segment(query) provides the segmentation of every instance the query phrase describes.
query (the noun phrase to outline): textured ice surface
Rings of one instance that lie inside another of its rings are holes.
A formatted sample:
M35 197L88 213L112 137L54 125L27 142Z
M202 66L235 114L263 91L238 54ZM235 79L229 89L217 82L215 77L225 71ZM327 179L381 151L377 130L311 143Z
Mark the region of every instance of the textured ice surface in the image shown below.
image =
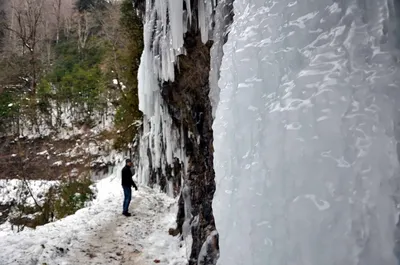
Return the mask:
M396 61L392 32L395 18L390 17L394 10L390 0L346 0L342 1L322 0L235 0L234 5L234 20L228 41L225 45L219 84L221 91L214 126L215 165L217 188L214 201L215 218L220 237L220 258L217 264L286 265L356 265L376 265L397 264L393 249L397 209L394 197L398 184L398 163L396 151L399 97L399 66Z
M216 109L219 99L220 89L218 85L219 75L219 71L221 66L223 54L223 47L224 41L228 34L228 28L231 22L232 16L232 4L233 0L220 0L215 8L215 16L214 14L215 25L213 29L213 37L212 35L213 44L210 50L210 55L211 59L210 64L210 71L209 80L210 90L209 95L210 101L212 108L212 114L214 118Z

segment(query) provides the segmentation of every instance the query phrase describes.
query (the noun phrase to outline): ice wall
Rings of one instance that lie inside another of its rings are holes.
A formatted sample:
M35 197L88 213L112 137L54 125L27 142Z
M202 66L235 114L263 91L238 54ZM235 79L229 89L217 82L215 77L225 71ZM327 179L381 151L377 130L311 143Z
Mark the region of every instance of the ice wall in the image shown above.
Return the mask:
M280 0L234 0L234 19L228 41L225 45L219 84L221 91L214 126L214 158L217 186L213 207L220 238L220 258L217 264L286 265L332 265L347 264L378 265L397 264L394 252L394 233L398 212L393 198L396 194L399 180L398 163L396 151L398 117L400 72L396 52L392 45L392 27L395 23L393 1L379 0L347 0L343 1L321 0Z
M223 46L227 39L229 30L228 29L232 22L233 16L233 7L232 7L234 0L220 0L215 8L215 13L214 17L215 25L212 32L212 36L213 44L210 50L210 70L209 79L210 89L209 96L212 107L212 111L213 117L215 117L215 113L219 100L220 89L218 85L218 81L220 77L220 69L222 61L223 54Z

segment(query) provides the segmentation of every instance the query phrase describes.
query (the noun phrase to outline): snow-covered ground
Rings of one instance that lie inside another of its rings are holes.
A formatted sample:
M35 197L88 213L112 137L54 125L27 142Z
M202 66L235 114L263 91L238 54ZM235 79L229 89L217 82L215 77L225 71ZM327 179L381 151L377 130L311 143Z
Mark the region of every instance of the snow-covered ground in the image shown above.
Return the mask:
M178 238L168 235L168 229L175 226L176 201L164 194L147 187L139 187L139 192L133 192L133 197L130 207L133 216L128 218L122 215L122 202L123 194L120 184L119 169L117 173L99 181L96 185L98 192L97 197L89 207L79 210L75 214L58 221L38 227L34 230L25 230L19 233L7 232L0 233L0 264L41 264L53 265L82 264L134 264L138 265L155 263L173 265L187 264L188 248Z
M46 193L51 187L59 184L59 182L57 181L27 180L25 183L23 180L15 179L8 180L0 179L0 204L9 204L13 202L20 203L22 199L25 199L24 203L25 205L34 206L35 203L33 198L28 193L30 189L30 191L38 203L40 204L45 197L44 197Z
M0 236L13 230L13 226L9 221L9 215L10 205L23 205L27 206L32 207L37 203L42 206L45 200L46 194L50 188L59 185L58 181L30 180L25 181L18 179L14 179L8 180L0 179ZM34 214L24 215L24 217L30 218L30 219L34 217Z

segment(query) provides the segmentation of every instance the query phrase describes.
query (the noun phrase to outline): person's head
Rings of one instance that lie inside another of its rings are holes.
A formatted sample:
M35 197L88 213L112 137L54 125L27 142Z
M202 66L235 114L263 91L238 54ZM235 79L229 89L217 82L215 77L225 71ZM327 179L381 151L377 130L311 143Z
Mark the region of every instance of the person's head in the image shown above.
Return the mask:
M126 159L126 165L130 167L133 165L131 159Z

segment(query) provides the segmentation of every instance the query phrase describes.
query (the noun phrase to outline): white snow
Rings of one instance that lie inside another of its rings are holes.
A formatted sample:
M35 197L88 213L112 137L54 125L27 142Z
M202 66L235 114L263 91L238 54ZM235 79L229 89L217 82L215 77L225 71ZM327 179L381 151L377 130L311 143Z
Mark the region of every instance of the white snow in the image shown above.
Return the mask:
M168 229L175 226L176 201L165 194L157 192L149 188L140 186L138 192L133 191L133 197L130 207L133 216L128 218L121 215L123 193L120 184L121 164L110 176L96 183L97 197L89 207L81 209L74 214L58 221L38 227L34 230L25 230L19 233L7 232L0 233L0 264L58 264L63 265L72 264L154 264L154 260L160 260L159 264L170 265L182 265L187 264L187 256L185 244L178 239L168 235Z
M48 155L48 151L46 150L43 151L38 153L36 154L38 155Z
M56 166L61 166L63 163L63 161L61 160L57 161L52 164Z
M393 50L395 37L393 33L398 17L389 17L392 1L380 0L368 1L294 0L234 0L234 21L224 50L219 85L221 92L213 126L215 155L214 160L217 187L213 204L216 223L220 237L220 258L217 264L226 265L249 264L253 265L312 264L334 265L338 264L389 265L398 264L394 252L399 233L396 227L398 216L399 165L396 145L399 140L399 82L398 50Z
M52 181L32 180L22 181L24 180L14 179L8 180L0 179L0 205L3 204L3 205L13 203L22 203L23 200L25 205L34 206L35 204L34 200L28 190L28 186L36 201L40 204L44 198L44 196L51 187L59 184L59 181Z

